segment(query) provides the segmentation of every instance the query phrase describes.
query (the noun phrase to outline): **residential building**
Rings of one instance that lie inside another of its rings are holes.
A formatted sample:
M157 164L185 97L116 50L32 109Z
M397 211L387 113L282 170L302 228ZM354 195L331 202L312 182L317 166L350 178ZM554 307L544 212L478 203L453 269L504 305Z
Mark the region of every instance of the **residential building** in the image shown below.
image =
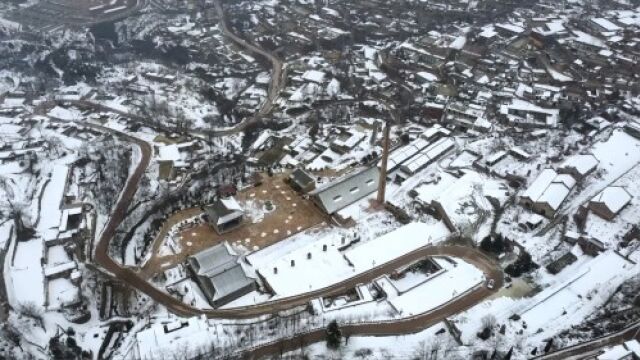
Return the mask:
M576 184L576 180L571 176L567 174L558 174L554 169L544 169L524 193L520 197L520 203L534 211L547 217L552 217L559 208L562 203Z
M597 167L599 162L595 156L591 154L579 154L570 157L566 159L563 163L558 169L558 173L568 174L572 175L578 182L594 171Z
M593 198L589 203L589 209L602 218L609 221L613 220L616 216L631 200L631 196L622 186L609 186Z

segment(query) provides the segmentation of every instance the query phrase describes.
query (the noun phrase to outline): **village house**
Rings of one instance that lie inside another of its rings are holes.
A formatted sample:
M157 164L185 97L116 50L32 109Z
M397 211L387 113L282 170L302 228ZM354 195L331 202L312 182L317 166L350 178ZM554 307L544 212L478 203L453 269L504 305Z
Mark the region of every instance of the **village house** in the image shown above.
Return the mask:
M582 180L596 169L599 163L596 157L590 154L579 154L570 157L566 159L558 169L558 173L564 174L568 174L572 176L578 181Z
M550 218L554 215L577 182L573 177L567 174L558 174L554 169L544 169L528 188L520 197L520 203L527 208L531 209L535 212Z
M550 109L544 108L524 100L518 99L511 99L513 100L509 103L501 105L499 111L502 116L506 118L507 122L513 125L525 127L555 127L559 120L559 109Z
M429 145L418 154L400 166L400 171L406 175L404 177L401 173L396 174L403 179L405 179L415 174L430 164L436 161L448 151L455 147L455 143L452 138L446 137L448 138L442 138Z
M609 186L589 201L589 209L602 218L609 221L613 220L620 211L628 204L629 204L632 198L630 194L621 186Z

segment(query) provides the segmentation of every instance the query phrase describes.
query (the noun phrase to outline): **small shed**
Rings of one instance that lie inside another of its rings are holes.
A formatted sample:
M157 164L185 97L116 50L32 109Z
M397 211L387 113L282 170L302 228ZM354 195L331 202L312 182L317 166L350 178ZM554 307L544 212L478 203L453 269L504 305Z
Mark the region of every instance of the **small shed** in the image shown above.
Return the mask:
M316 188L316 183L314 177L310 174L301 168L297 168L288 176L289 183L293 189L297 191L305 194L312 191Z

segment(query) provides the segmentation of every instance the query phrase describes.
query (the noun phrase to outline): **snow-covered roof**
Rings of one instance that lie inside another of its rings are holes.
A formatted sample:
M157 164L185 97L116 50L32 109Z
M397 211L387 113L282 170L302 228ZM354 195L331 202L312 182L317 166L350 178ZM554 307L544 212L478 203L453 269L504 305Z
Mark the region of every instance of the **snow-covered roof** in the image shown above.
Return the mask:
M557 175L556 171L552 169L544 169L538 176L530 185L527 189L522 196L530 198L532 201L536 201L543 193Z
M230 196L230 198L216 200L212 205L208 206L206 210L208 215L211 220L215 221L217 225L221 225L233 220L242 216L244 212L242 208L234 198Z
M502 150L492 154L486 158L486 162L490 164L495 163L502 159L507 155L507 151Z
M178 161L182 159L181 155L180 154L178 146L175 144L171 144L169 145L161 146L159 149L159 155L158 153L159 160L166 161Z
M579 155L574 155L566 159L562 164L562 168L568 168L575 169L581 177L594 170L597 166L599 162L596 157L590 154L577 154Z
M52 276L63 272L72 270L77 268L77 263L74 261L70 261L65 263L45 267L44 271L44 275L47 277L51 277Z
M377 189L379 178L379 169L375 166L348 176L319 188L314 191L310 194L316 198L320 204L328 214L332 214L339 210L372 193Z
M481 32L478 35L478 36L486 38L491 38L496 36L497 34L493 25L490 25L483 27Z
M576 184L576 180L571 176L567 174L560 174L556 176L556 177L553 181L553 183L560 183L564 185L564 186L568 188L572 188Z
M640 343L636 340L635 339L633 340L627 341L623 344L626 348L630 350L638 357L640 357Z
M530 153L518 146L514 146L510 148L509 151L525 159L528 159L532 157L532 156Z
M563 20L555 20L545 23L545 27L539 27L535 29L535 31L543 35L547 36L567 31L563 24Z
M455 49L459 50L463 48L467 41L466 36L462 35L457 37L449 44L449 48Z
M570 188L566 187L563 183L559 182L553 182L547 187L539 199L536 201L540 203L545 203L549 205L552 209L557 210L561 204L570 192Z
M592 199L591 202L600 203L607 207L611 212L615 214L619 212L622 208L630 202L632 197L623 187L619 186L610 186L606 188Z
M613 23L609 20L604 18L592 18L591 21L596 24L598 25L607 31L617 31L621 30L621 27Z
M435 75L429 72L423 71L419 71L421 72L417 72L416 75L417 76L425 81L431 82L435 82L439 80L438 76Z
M402 165L401 169L408 174L413 174L425 166L430 163L455 146L455 142L451 138L447 137L438 140L421 151L420 154L414 157Z
M220 200L225 207L229 210L240 211L242 211L242 208L237 201L232 197L228 197L230 198L220 199Z
M70 121L77 120L81 118L82 114L78 110L74 109L69 109L56 106L47 113L47 115L53 118Z
M377 265L385 263L393 259L448 236L449 232L445 226L435 226L422 223L416 222L405 225L378 238L362 243L357 246L345 251L344 255L355 268L366 268L370 267L372 263Z
M440 133L446 136L450 135L451 131L445 128L438 124L436 124L431 127L423 132L420 136L420 137L425 139L428 140L432 139L436 134Z
M617 345L605 350L603 354L597 356L597 360L616 360L631 359L633 352L627 349L622 345Z
M500 113L507 116L514 116L511 110L518 112L532 113L537 114L546 114L546 119L545 123L550 126L555 126L558 120L559 116L559 109L552 109L544 108L530 102L520 99L512 99L511 103L507 104L502 104L500 107Z
M577 30L573 30L573 33L575 36L574 40L577 42L595 47L606 48L604 41L590 34Z
M500 24L499 24L494 25L498 28L506 30L518 34L524 32L524 28L521 28L523 27L508 23L502 23Z
M216 274L209 275L209 280L211 284L215 289L215 294L214 299L219 299L235 292L254 282L255 281L247 276L241 264L235 263L232 267Z
M325 77L325 73L320 71L314 70L308 70L301 76L304 80L313 82L317 83L321 83L323 82Z
M387 170L390 171L394 169L401 164L418 153L421 149L410 143L410 144L406 145L395 150L389 155L387 162ZM381 160L378 165L381 166Z
M211 247L193 255L190 261L196 268L194 269L198 275L203 275L214 272L218 272L235 264L237 260L237 256L231 251L227 243L225 242Z
M554 169L545 169L540 173L536 179L523 194L522 197L527 197L533 202L546 204L554 210L557 210L568 195L575 185L576 181L571 175L565 174L558 174Z

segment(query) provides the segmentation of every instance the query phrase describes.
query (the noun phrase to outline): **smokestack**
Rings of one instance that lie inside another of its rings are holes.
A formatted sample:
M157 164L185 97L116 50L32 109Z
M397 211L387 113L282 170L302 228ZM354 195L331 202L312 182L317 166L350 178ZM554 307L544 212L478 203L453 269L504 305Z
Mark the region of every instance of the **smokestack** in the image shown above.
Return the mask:
M383 149L380 170L380 175L377 196L377 200L379 204L384 204L385 202L386 178L388 157L389 153L390 135L390 125L386 121L383 136Z

